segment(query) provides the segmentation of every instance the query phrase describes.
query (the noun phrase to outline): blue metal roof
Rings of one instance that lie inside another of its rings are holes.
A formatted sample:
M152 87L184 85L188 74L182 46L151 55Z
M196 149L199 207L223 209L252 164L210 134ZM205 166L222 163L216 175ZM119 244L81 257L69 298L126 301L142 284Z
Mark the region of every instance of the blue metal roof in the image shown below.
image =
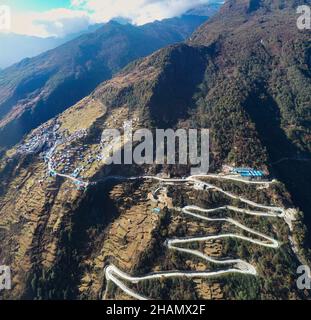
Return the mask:
M235 173L239 174L243 177L263 177L265 175L263 171L250 168L244 167L246 168L241 167L240 168L236 168L232 169L232 172Z
M245 171L239 172L242 177L260 177L264 176L264 173L262 171L254 170L247 170L249 171Z

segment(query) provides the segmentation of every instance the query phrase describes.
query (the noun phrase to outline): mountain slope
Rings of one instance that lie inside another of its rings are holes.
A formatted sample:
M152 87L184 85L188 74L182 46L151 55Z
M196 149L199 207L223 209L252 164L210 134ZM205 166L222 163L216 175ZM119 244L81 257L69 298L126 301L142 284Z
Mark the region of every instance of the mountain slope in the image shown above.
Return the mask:
M66 44L32 59L26 59L0 73L0 149L15 144L27 132L54 116L87 95L100 83L109 78L130 62L140 57L145 56L160 48L169 44L182 41L192 33L196 27L205 21L207 17L195 16L185 16L185 17L169 19L139 27L128 25L121 25L115 22L111 22L92 33L84 35Z
M14 34L0 34L0 42L2 48L0 58L0 65L1 69L6 68L15 63L27 57L33 57L45 51L52 49L61 44L56 38L43 38L27 36L20 35ZM21 49L17 51L15 49L17 45Z
M60 38L53 37L43 38L32 36L22 35L11 33L6 33L0 34L1 53L0 54L0 69L6 68L22 60L22 59L34 57L44 52L55 48L69 41L82 35L83 34L93 32L101 26L99 24L95 24L84 30L78 33L70 34L64 37ZM20 50L16 50L17 47Z
M295 24L296 14L292 6L274 8L280 1L251 1L239 0L227 2L221 13L198 30L188 43L171 46L133 63L112 79L99 85L93 93L57 117L33 131L22 143L7 153L1 164L0 215L2 223L0 260L12 266L15 276L13 290L7 294L14 298L101 299L106 291L105 267L112 264L131 275L139 276L159 271L186 270L210 270L211 266L198 259L170 252L163 244L169 238L175 238L234 232L229 226L210 222L206 225L190 220L166 206L159 215L154 212L150 194L162 185L147 181L106 181L107 176L135 176L169 173L172 177L189 175L189 167L159 165L107 166L96 157L101 153L100 145L103 128L121 128L124 120L133 120L134 128L211 128L211 172L218 172L224 164L255 167L268 170L282 182L273 182L271 187L218 182L216 186L267 206L275 206L288 209L299 206L304 212L306 220L310 214L308 200L310 162L298 160L310 157L310 33L298 31ZM219 242L212 249L210 243L203 248L195 242L190 248L212 252L220 259L219 251L226 253L225 257L240 257L255 265L258 272L258 277L228 275L212 281L180 279L160 283L146 281L131 288L155 298L173 299L212 297L235 299L296 299L307 298L302 290L296 290L297 266L310 260L310 250L305 242L304 225L300 213L291 224L282 219L249 217L240 214L228 216L278 239L281 245L277 250L239 242L235 240ZM187 205L204 205L212 209L224 205L239 206L239 201L231 201L211 192L183 190L182 186L169 185L167 195L176 207ZM85 169L79 178L92 184L86 191L78 190L70 178L49 176L47 161L59 140L53 159L58 172L64 171L67 175L83 165ZM109 289L111 297L128 298L113 286ZM63 154L70 156L70 169L66 168L66 161L62 159ZM283 157L294 160L283 167Z

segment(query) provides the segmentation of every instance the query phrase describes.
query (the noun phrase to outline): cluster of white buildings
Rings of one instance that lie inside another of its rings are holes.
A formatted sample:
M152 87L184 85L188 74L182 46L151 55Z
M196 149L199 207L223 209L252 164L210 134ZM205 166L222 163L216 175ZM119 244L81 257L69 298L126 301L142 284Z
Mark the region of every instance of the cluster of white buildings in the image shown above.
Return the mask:
M84 130L79 130L73 134L61 139L57 140L52 148L47 152L45 157L48 164L49 176L62 176L71 179L76 185L78 190L84 190L90 183L83 181L84 177L81 175L87 171L94 162L102 160L102 148L100 144L94 151L90 151L88 145L83 145L78 143L73 148L71 143L78 140L88 133ZM61 149L57 150L61 145ZM70 147L70 149L66 149L66 147Z
M37 129L31 133L30 137L22 144L17 148L17 152L22 154L26 154L39 152L46 148L48 148L52 147L57 139L57 133L59 128L59 124L55 123L51 124L45 124L41 126Z

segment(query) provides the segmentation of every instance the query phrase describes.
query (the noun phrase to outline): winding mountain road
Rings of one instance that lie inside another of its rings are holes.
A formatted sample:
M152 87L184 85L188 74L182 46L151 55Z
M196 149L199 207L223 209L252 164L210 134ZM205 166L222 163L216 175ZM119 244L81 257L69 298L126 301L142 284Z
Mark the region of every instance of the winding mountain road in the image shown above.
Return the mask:
M222 193L233 199L237 199L253 207L266 210L267 212L256 211L229 206L225 206L213 209L206 209L196 206L187 206L183 208L173 208L180 211L184 214L202 220L210 222L226 222L232 224L238 228L264 240L255 239L239 234L230 233L208 236L171 239L166 240L165 244L169 249L195 256L209 262L220 265L231 265L230 269L226 269L215 271L203 271L199 272L177 271L159 272L139 277L133 277L120 270L114 265L110 265L105 268L105 274L107 282L111 281L126 293L136 299L142 300L146 300L147 298L135 292L123 283L120 279L134 284L146 280L180 277L197 278L197 277L206 278L218 276L233 273L247 274L256 276L257 272L254 266L243 260L239 259L216 259L199 251L180 247L177 245L213 240L228 238L233 238L245 241L261 246L277 249L279 245L278 241L262 233L252 229L231 218L211 218L205 215L225 210L229 210L254 216L266 217L283 218L286 211L284 208L262 205L235 195L203 181L198 178L210 178L210 175L202 175L198 176L191 176L187 178L167 179L151 176L144 176L129 179L149 179L156 180L163 183L182 183L186 182L199 183ZM108 284L103 298L106 299L108 294ZM244 184L250 182L243 180ZM261 182L262 185L268 182Z

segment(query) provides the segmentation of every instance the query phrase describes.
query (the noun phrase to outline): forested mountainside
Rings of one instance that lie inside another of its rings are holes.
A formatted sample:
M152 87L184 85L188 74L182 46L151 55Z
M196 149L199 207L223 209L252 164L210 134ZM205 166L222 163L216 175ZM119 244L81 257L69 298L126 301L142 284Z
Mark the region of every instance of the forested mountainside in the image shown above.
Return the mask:
M310 102L311 96L310 92L311 42L309 30L299 31L296 25L297 18L296 9L298 5L306 4L310 5L310 1L242 1L232 2L228 1L220 13L222 19L215 19L198 30L191 40L192 45L202 45L212 47L218 52L214 73L219 77L215 87L224 90L230 88L232 100L226 95L227 103L221 101L220 112L224 112L223 106L237 99L241 107L253 124L262 145L267 150L267 157L271 172L285 182L297 205L304 211L307 224L311 224L310 199L308 194L311 186L310 153ZM231 147L235 139L233 135L229 135L221 142L222 150L226 140ZM209 78L207 82L208 87L212 88ZM232 14L231 6L236 8ZM228 128L222 123L221 128ZM252 146L247 147L250 151ZM207 118L211 117L206 113ZM228 155L233 156L229 151Z
M245 259L256 268L256 275L230 274L209 279L191 279L185 276L160 281L152 278L136 283L123 279L128 288L150 298L177 299L304 299L308 293L296 288L297 266L303 263L310 263L310 252L305 235L304 222L310 227L310 146L310 33L296 28L296 5L311 1L292 1L228 0L218 15L198 29L188 42L167 47L129 65L112 79L102 83L86 98L29 134L22 143L7 152L0 165L1 183L0 197L1 243L0 259L12 267L15 276L13 290L7 294L14 298L47 299L78 299L129 298L120 288L111 284L107 267L112 265L133 276L180 270L195 272L220 269L211 263L167 245L167 240L229 232L237 232L248 238L252 232L248 227L240 232L240 224L247 225L270 237L259 243L257 232L255 243L243 242L238 239L187 243L181 248L203 252L213 257L237 257ZM238 182L224 182L206 178L214 187L205 192L184 186L169 185L164 195L165 203L159 214L153 211L152 190L159 188L159 183L147 180L121 181L106 177L125 176L129 177L165 173L173 177L188 176L189 168L185 166L146 165L142 166L106 166L99 159L102 130L106 128L121 128L124 120L132 120L134 128L211 128L211 172L218 173L224 164L235 166L249 166L266 170L278 180L259 187ZM206 216L187 211L187 205L213 209L226 205L225 215L238 221L233 227L219 221L206 223ZM233 208L242 208L242 212L254 210L252 202L242 202L245 198L286 213L284 219L274 213L265 218L263 209L250 217ZM78 178L88 182L88 188L77 189L70 172L82 166L84 170ZM294 221L287 221L287 212L296 212ZM66 167L62 154L70 159L70 169ZM228 199L228 193L240 196ZM186 208L180 212L175 208Z

